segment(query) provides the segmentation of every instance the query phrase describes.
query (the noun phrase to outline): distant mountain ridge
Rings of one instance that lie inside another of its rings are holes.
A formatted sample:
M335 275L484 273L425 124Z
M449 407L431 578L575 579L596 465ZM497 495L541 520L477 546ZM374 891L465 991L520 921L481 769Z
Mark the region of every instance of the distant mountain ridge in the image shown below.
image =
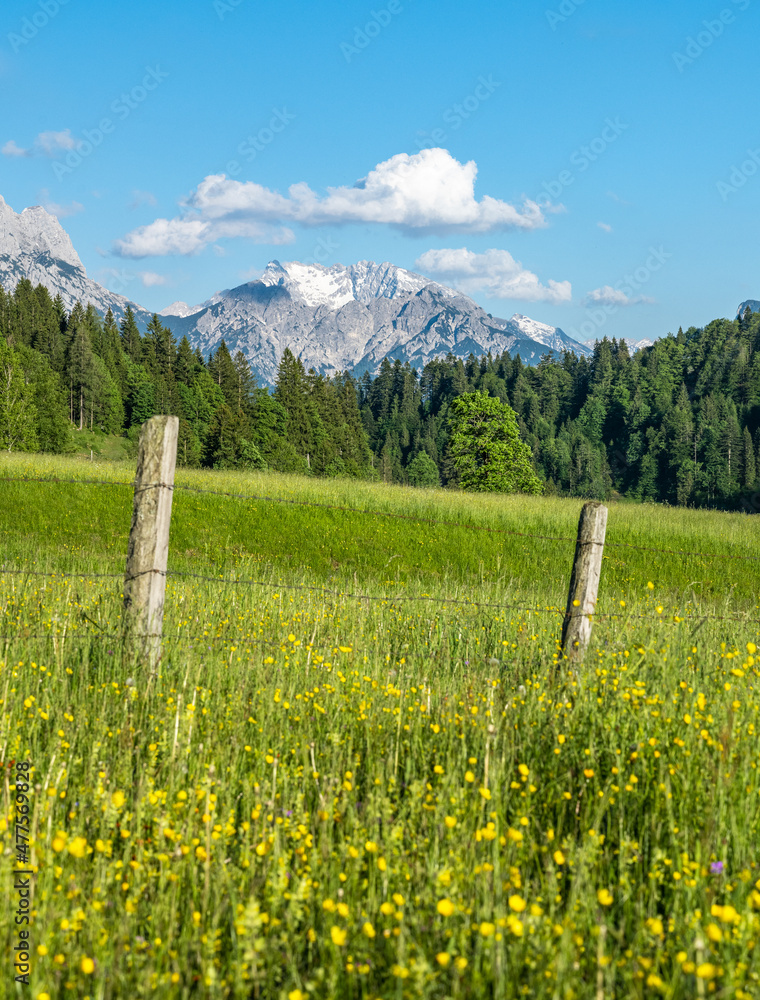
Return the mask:
M741 318L744 314L747 308L749 308L751 313L760 311L760 300L751 300L746 300L739 305L737 309L737 318Z
M122 318L128 305L132 307L139 327L144 328L151 319L148 312L125 297L112 292L88 277L85 269L68 235L57 218L40 206L30 207L17 214L0 195L0 285L11 292L22 278L26 278L36 285L43 284L54 299L59 293L66 309L70 311L78 300L86 305L89 301L102 316L111 308L118 322Z
M568 349L585 356L592 352L559 329L517 314L508 320L492 317L465 294L387 262L360 261L350 266L271 261L259 279L219 292L197 307L177 301L160 313L179 339L184 335L207 356L224 340L231 351L242 350L261 384L273 384L285 347L301 358L305 366L328 375L340 370L359 374L376 372L384 358L398 359L420 368L434 358L451 354L464 359L471 355L519 353L525 363L534 365L546 352L556 355ZM66 231L55 216L38 206L16 213L0 196L0 284L12 291L23 277L48 288L52 298L59 294L69 311L77 301L91 303L102 316L110 308L119 322L130 305L140 328L145 329L152 313L90 279Z
M518 314L507 320L492 317L466 295L387 262L360 261L350 266L271 261L260 279L218 293L193 312L183 303L176 304L176 312L163 311L178 336L184 334L207 355L224 339L231 351L242 350L260 381L272 385L285 347L301 357L306 367L327 373L345 369L359 375L366 371L375 372L385 357L420 368L434 358L451 353L458 357L504 352L519 353L525 363L534 364L546 353L557 354L568 349L585 356L592 352L559 330Z

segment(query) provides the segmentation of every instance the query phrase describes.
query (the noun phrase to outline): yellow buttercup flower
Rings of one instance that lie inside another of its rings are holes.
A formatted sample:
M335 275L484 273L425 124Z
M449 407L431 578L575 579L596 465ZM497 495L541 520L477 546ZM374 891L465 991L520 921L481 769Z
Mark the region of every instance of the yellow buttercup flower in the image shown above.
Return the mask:
M444 898L437 903L437 910L439 914L445 917L451 916L455 911L455 907L451 900Z
M330 930L331 939L334 945L341 947L345 945L347 934L346 930L333 925Z
M613 901L613 897L609 890L605 888L597 891L597 898L600 905L605 906L610 906Z

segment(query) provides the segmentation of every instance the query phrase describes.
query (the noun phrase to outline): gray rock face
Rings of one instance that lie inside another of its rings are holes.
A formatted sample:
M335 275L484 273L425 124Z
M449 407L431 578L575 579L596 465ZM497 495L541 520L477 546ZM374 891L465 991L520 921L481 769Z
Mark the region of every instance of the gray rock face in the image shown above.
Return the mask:
M737 319L743 316L747 308L753 313L760 311L760 301L754 300L746 300L740 304L737 310Z
M301 357L306 367L327 374L343 371L375 373L385 357L407 361L419 369L432 359L452 353L457 357L501 353L520 354L525 363L534 364L547 352L556 355L567 348L585 356L591 353L588 347L571 339L563 331L518 314L507 320L492 317L467 296L413 272L385 263L362 261L347 267L272 261L259 279L218 293L198 307L178 301L160 313L179 339L184 335L207 356L224 340L231 351L242 350L261 384L272 385L285 347ZM102 316L110 308L119 322L130 304L143 331L152 314L89 278L69 237L57 218L38 206L17 214L0 196L0 285L11 291L23 277L47 287L53 297L59 293L68 311L76 302L91 303Z
M132 306L138 325L143 329L150 320L150 314L124 297L110 291L89 278L68 235L56 217L39 206L24 209L19 215L0 197L0 284L8 291L12 291L22 278L28 278L34 285L41 284L47 288L53 298L60 294L66 309L71 310L78 299L85 306L90 302L102 316L111 308L117 321L121 320L128 305Z
M557 354L566 349L585 355L592 353L560 330L517 315L508 321L492 317L469 298L449 288L388 263L363 262L347 267L272 261L260 279L219 293L188 316L182 303L175 315L164 315L177 336L184 335L207 356L224 339L231 351L242 350L262 384L272 384L285 347L302 358L305 366L327 374L346 369L359 376L365 371L375 372L385 357L407 361L419 369L432 359L451 353L458 357L507 352L520 354L524 362L534 365L545 353Z

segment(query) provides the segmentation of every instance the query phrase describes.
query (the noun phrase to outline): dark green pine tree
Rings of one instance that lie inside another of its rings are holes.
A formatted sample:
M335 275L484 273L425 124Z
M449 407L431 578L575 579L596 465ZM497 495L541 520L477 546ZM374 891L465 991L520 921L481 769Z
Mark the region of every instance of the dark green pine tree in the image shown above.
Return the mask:
M131 307L127 306L120 328L121 341L123 350L127 357L136 364L139 364L141 360L141 337Z
M745 426L743 430L742 440L743 444L743 485L745 489L753 489L757 481L757 471L753 441L749 429Z
M287 347L283 354L278 370L274 394L274 398L283 408L287 415L286 437L297 453L309 463L314 441L313 425L317 417L309 399L309 388L303 364L300 358L296 358Z
M241 350L237 350L232 360L236 375L236 406L239 411L250 416L253 406L257 386L255 377L252 372L248 360Z
M221 390L226 404L231 409L235 411L238 407L238 373L225 341L221 340L216 352L209 359L208 370L213 380Z

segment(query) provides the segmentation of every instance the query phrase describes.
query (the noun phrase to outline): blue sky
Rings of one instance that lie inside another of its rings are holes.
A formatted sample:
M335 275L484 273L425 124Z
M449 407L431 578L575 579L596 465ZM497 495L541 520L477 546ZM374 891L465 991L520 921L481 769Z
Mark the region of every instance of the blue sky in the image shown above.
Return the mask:
M84 0L5 0L0 28L0 193L16 211L41 202L60 217L91 276L152 310L181 299L193 304L259 275L270 259L349 264L361 259L387 260L463 289L496 317L524 313L584 340L596 336L653 337L734 313L740 300L760 297L756 232L760 195L760 92L755 79L760 0L617 0L556 0L463 4L442 0L262 4L254 0L171 0L113 5Z

